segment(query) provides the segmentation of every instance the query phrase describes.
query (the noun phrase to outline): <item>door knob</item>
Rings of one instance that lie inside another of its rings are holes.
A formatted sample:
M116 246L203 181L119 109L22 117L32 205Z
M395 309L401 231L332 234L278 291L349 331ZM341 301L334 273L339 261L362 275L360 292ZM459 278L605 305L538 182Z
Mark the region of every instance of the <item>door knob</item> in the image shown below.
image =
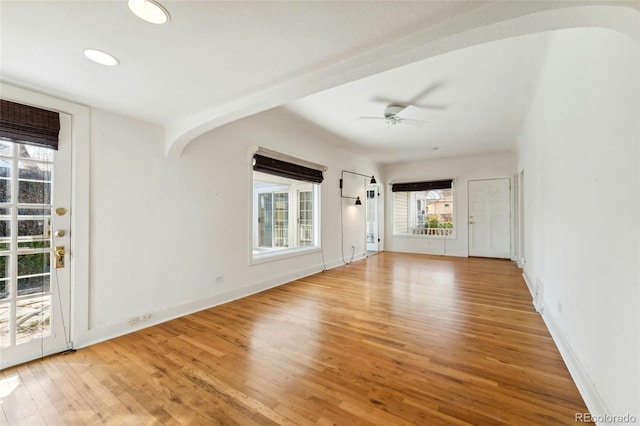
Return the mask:
M55 267L56 269L63 268L65 267L64 262L65 251L65 247L63 246L55 246L54 252L55 258Z

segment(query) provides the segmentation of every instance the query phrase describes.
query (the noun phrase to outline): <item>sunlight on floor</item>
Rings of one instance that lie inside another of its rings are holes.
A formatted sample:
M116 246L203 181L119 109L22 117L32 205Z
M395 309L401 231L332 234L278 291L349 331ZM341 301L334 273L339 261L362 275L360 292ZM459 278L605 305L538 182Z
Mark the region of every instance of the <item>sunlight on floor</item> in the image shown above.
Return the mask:
M7 397L11 395L11 394L20 384L20 380L18 374L13 375L8 377L4 379L0 380L0 404L2 404Z

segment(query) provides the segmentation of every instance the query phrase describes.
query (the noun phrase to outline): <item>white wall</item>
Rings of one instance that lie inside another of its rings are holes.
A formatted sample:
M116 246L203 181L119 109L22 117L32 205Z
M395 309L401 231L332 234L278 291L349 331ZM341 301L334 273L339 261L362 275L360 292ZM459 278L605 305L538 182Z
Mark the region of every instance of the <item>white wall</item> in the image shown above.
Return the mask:
M339 148L334 137L300 122L282 110L273 110L227 125L201 136L190 144L179 159L166 158L164 151L164 135L161 127L98 110L93 110L91 124L91 277L89 285L89 330L78 333L80 346L230 300L322 270L324 261L320 252L249 266L251 166L249 148L257 145L329 167L321 188L321 209L324 256L327 266L342 264L341 234L345 235L344 248L345 256L349 261L352 244L356 245L355 259L361 258L365 251L364 207L351 207L353 200L340 200L339 180L342 169L368 174L379 174L373 163ZM147 312L153 315L152 319L131 327L126 325L127 319ZM225 278L219 283L214 279L220 276ZM364 188L359 194L364 201Z
M393 194L389 185L385 185L385 215L387 219L385 229L386 237L385 250L391 251L458 256L468 256L468 205L467 184L470 179L505 177L513 179L516 168L516 154L505 153L492 155L444 159L406 163L387 165L383 167L383 178L386 183L414 181L434 180L450 178L455 178L454 197L454 214L456 231L454 239L444 239L413 236L393 236Z
M543 315L592 413L616 415L634 414L640 420L640 334L639 283L640 187L639 183L640 103L639 79L640 73L638 43L610 29L560 31L551 34L546 61L541 73L538 90L519 141L519 170L525 169L525 276L533 291L543 290Z

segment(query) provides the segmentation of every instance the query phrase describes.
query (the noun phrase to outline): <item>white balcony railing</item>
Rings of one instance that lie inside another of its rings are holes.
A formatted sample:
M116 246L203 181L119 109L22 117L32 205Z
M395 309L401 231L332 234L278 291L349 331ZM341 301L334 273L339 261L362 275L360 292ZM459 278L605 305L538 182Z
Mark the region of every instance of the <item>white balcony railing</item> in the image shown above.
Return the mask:
M453 228L431 228L417 227L413 229L413 235L439 236L443 236L447 237L453 235Z

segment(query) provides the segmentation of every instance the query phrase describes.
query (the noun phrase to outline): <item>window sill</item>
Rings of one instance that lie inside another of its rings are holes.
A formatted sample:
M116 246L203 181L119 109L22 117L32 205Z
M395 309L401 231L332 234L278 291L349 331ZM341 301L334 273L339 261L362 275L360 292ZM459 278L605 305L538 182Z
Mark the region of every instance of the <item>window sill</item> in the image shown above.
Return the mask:
M249 265L259 264L304 255L321 252L321 248L317 246L310 247L286 249L257 253L252 251Z

